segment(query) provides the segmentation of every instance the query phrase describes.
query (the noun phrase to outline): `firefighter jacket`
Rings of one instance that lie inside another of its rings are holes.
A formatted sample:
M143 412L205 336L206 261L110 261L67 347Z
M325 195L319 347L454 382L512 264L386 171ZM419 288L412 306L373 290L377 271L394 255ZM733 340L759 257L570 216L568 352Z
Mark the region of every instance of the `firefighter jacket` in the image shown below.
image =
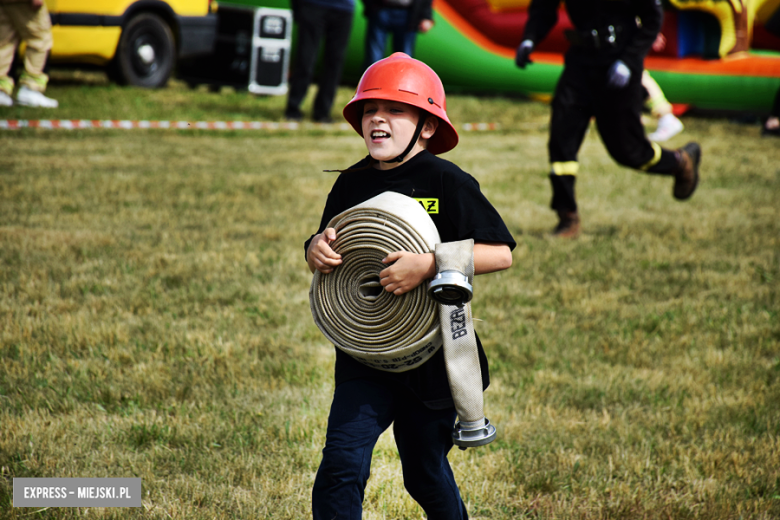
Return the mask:
M661 28L663 12L660 0L567 0L564 6L575 29L566 31L566 36L571 45L565 56L566 65L575 64L587 66L608 66L620 59L630 68L633 74L641 75L644 59ZM536 45L543 40L557 23L560 0L532 0L528 10L529 15L524 31L523 40L529 39Z

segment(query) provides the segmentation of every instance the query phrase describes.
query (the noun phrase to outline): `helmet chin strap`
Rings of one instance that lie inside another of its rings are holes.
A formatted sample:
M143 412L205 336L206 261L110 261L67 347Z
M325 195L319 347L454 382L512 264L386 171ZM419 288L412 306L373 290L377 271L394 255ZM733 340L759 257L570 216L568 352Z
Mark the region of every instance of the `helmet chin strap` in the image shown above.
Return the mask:
M426 120L428 115L427 112L421 110L420 116L413 136L411 140L405 150L399 155L397 157L385 162L394 163L398 163L402 162L417 142L422 131L425 125Z
M399 155L395 158L387 162L395 162L399 163L403 161L406 156L412 149L417 142L421 133L423 129L427 118L427 114L421 110L420 116L413 136L410 142L404 151Z

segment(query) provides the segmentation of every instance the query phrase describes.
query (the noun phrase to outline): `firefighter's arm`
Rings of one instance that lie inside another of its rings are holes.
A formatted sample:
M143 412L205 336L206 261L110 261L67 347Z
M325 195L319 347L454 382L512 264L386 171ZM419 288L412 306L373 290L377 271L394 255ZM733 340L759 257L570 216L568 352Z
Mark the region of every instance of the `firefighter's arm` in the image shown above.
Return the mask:
M532 0L528 8L528 18L523 33L522 41L530 40L534 45L538 45L549 33L558 22L558 13L560 0Z

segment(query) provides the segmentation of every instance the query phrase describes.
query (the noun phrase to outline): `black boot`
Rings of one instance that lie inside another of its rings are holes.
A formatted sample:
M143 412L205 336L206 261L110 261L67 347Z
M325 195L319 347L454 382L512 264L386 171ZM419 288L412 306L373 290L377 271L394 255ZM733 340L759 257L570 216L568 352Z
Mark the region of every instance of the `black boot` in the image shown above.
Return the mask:
M699 166L701 158L701 148L696 142L691 142L677 150L678 158L678 167L675 173L675 181L673 195L677 200L685 200L691 197L697 187L699 180Z
M580 220L577 210L575 191L576 177L572 175L557 175L551 172L549 177L551 182L552 190L553 194L551 202L551 208L556 211L559 218L559 222L552 234L557 237L564 238L574 238L579 234L580 228Z
M552 234L556 237L561 238L574 238L578 236L580 231L580 219L578 213L575 211L558 211L559 222Z

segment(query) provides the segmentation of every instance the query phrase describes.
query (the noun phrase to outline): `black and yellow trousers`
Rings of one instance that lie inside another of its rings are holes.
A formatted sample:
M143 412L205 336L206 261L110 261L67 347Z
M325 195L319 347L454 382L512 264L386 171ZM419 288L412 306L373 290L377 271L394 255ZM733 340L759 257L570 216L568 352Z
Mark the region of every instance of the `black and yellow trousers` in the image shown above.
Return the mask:
M641 71L633 73L628 85L620 89L607 87L607 66L588 66L567 64L558 82L552 104L550 135L548 146L551 168L550 177L553 194L551 208L560 212L577 211L577 207L574 187L579 167L577 155L589 126L591 118L595 118L597 129L608 152L617 163L647 173L674 175L679 168L679 160L677 152L664 149L647 139L641 120L641 112L644 100L644 93L641 83Z

